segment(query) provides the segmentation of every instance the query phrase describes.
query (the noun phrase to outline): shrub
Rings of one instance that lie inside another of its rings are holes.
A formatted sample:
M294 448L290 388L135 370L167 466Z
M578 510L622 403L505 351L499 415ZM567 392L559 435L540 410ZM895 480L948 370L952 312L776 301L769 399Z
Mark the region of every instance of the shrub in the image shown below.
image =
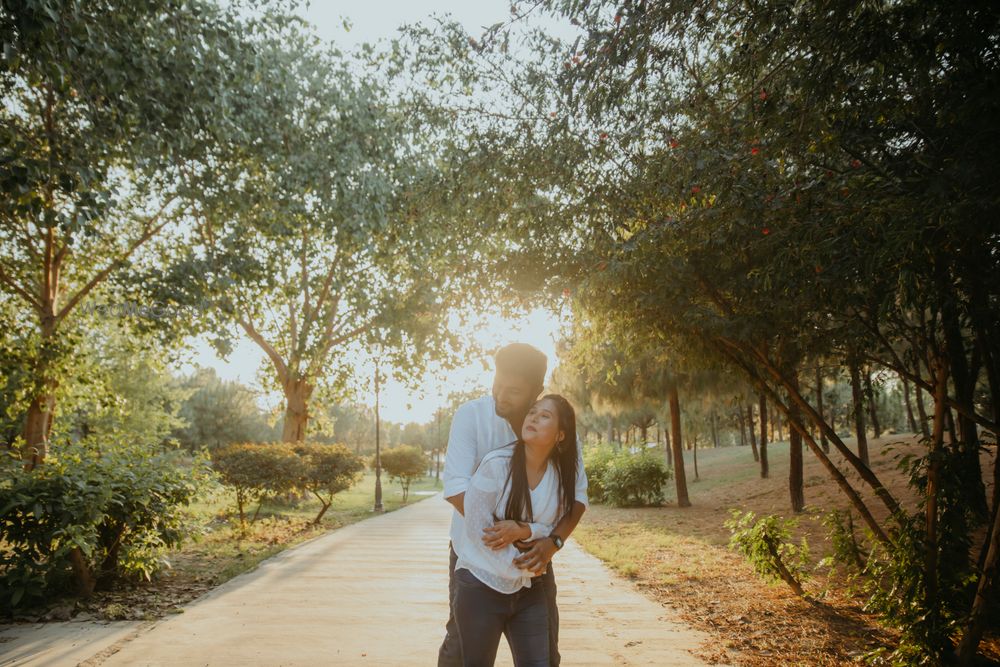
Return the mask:
M615 452L609 447L597 447L584 450L584 464L588 482L588 497L591 502L602 503L607 503L607 493L605 482L610 465L615 456Z
M226 447L212 453L212 465L219 474L223 483L234 489L241 526L245 527L245 510L249 502L257 501L258 505L251 522L255 521L265 498L292 490L298 486L303 466L302 462L291 446L283 443L251 444L247 443Z
M926 526L927 472L935 454L919 456L907 455L899 457L898 465L907 475L909 484L921 499L915 512L898 516L890 545L875 544L866 566L864 587L868 597L865 610L879 615L888 624L900 628L900 640L893 651L875 651L869 658L883 663L913 665L937 665L947 662L953 652L953 639L960 631L973 600L978 575L976 562L970 559L973 532L980 524L971 497L976 487L967 483L965 464L957 453L958 445L952 445L953 450L936 453L940 464L937 503L936 595L929 597L926 570L928 546ZM993 601L989 613L997 614L997 604Z
M349 488L359 481L364 467L364 460L341 445L302 444L294 448L295 453L301 458L299 480L302 487L315 495L323 505L312 523L318 524L332 503L334 495Z
M6 547L0 555L0 580L3 590L10 592L1 602L11 608L29 605L65 591L74 582L77 593L88 595L98 587L108 587L121 577L143 577L147 579L163 564L162 555L165 550L179 545L194 529L183 509L200 490L206 468L203 460L197 459L194 466L185 465L175 452L151 452L135 446L118 445L102 453L81 444L64 446L33 471L25 471L17 457L5 456L0 471L0 536Z
M606 503L621 507L655 505L662 503L664 499L663 486L671 479L671 474L662 461L656 454L649 452L633 454L625 451L615 452L608 448L597 448L586 451L584 459L584 463L588 479L588 496L592 502Z
M414 446L404 445L381 453L380 457L382 468L389 474L391 479L400 483L403 493L403 503L407 500L409 488L413 480L423 477L427 469L428 463L427 457L423 450Z
M790 542L790 535L797 522L793 519L784 520L774 515L767 515L758 519L752 511L742 514L737 510L732 510L732 519L726 521L725 525L732 533L730 547L740 552L749 562L758 574L769 580L781 579L790 586L797 595L806 597L801 584L809 576L807 570L809 554L808 545L805 539L797 546Z

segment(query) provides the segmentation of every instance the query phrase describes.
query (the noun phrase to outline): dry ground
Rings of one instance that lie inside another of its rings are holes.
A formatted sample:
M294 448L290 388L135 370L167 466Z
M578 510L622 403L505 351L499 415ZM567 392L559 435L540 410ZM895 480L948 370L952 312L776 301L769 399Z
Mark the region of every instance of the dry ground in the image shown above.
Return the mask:
M783 584L767 584L757 577L741 556L727 548L730 532L724 525L732 508L790 517L787 443L769 444L770 478L761 479L749 447L698 451L700 480L695 482L690 450L685 454L692 508L679 509L672 500L661 508L619 509L595 505L587 513L574 535L586 549L629 577L662 603L680 610L684 619L719 639L703 651L702 658L742 665L836 665L862 662L864 654L880 646L892 646L896 635L862 610L864 599L847 591L839 574L819 569L805 589L822 600L816 605L800 600ZM815 563L830 551L821 517L832 508L846 509L848 501L812 454L807 450L804 470L807 511L800 516L796 538L807 537ZM894 462L895 454L920 447L913 435L886 436L870 444L872 467L897 498L912 507L913 498ZM994 661L1000 659L1000 643L995 632L980 649ZM868 505L881 518L885 513L871 492L863 494ZM992 478L993 452L983 457L984 475ZM862 487L856 474L848 476L858 489ZM833 459L841 465L841 457L834 452Z

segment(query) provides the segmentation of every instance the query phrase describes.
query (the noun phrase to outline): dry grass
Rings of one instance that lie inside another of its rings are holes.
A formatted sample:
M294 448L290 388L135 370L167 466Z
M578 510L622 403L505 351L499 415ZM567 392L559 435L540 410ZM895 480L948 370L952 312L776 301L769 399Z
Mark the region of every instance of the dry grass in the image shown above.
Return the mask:
M724 525L732 509L792 517L787 484L788 466L788 443L769 444L770 478L761 479L749 447L699 451L700 481L695 481L690 451L685 453L692 508L679 509L672 501L660 508L620 509L594 505L573 534L586 549L632 579L652 597L676 610L692 625L711 634L716 641L703 648L702 657L710 661L744 665L837 665L863 662L863 655L876 647L894 645L895 632L879 626L876 619L862 611L864 600L850 593L838 573L818 569L805 589L820 601L812 604L797 597L784 584L765 584L739 555L727 548L730 532ZM807 452L804 472L807 509L800 517L795 539L808 538L814 563L830 552L821 516L833 508L847 509L848 501L817 460ZM919 447L913 436L889 436L870 444L872 467L883 482L905 506L915 502L902 474L896 469L894 455ZM993 661L1000 657L1000 642L994 634L981 648ZM863 492L867 504L881 519L887 513L871 492ZM983 457L984 470L992 471L992 456ZM848 470L836 452L832 456L842 470ZM862 485L856 475L847 475L859 490Z

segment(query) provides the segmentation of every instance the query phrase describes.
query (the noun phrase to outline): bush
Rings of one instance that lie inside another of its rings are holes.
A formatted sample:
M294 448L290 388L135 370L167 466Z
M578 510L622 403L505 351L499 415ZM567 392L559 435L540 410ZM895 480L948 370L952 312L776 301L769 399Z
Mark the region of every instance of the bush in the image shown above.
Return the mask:
M318 524L332 503L334 495L349 488L359 481L364 467L364 460L342 445L303 444L295 446L294 450L301 460L300 465L299 482L303 488L314 494L320 500L322 507L312 523Z
M421 448L413 446L404 445L381 452L380 457L382 468L389 474L391 479L400 483L403 493L403 503L407 500L409 488L413 480L423 477L428 465L428 458Z
M597 447L584 450L584 464L588 482L588 497L591 502L602 503L608 502L605 481L608 471L616 453L609 447Z
M178 454L171 452L152 453L136 446L121 445L102 453L81 444L63 446L41 466L26 472L17 457L5 455L0 471L0 537L5 545L0 557L0 582L6 594L1 603L11 609L35 603L68 590L75 583L76 592L87 596L98 587L108 587L121 577L148 578L165 563L161 556L166 549L177 546L194 530L188 516L180 510L194 498L205 478L205 461L197 459L194 466L185 465Z
M258 506L251 523L256 519L265 498L290 491L299 485L303 466L301 459L289 445L282 443L256 444L246 443L226 447L211 454L212 465L219 474L223 483L235 491L241 526L245 527L245 510L249 502L258 501Z
M632 454L625 451L615 453L607 448L590 449L585 455L585 467L588 479L588 495L591 501L623 507L657 505L663 502L664 498L663 488L672 476L658 455L650 452L643 452Z
M740 552L749 562L758 574L769 580L781 579L790 586L797 595L806 597L801 583L808 577L809 548L805 539L797 546L789 542L791 531L796 525L795 519L785 520L773 515L769 515L758 518L752 511L742 514L737 510L732 510L732 519L726 521L725 525L732 533L730 547Z
M664 501L663 488L670 478L670 473L659 456L646 452L636 454L621 454L613 459L608 469L604 482L609 503L620 507L659 505Z
M898 456L898 467L908 475L910 486L921 500L915 512L897 516L890 545L875 544L866 564L864 590L868 596L865 611L876 613L888 624L900 628L900 640L893 651L874 651L869 659L887 664L938 665L947 662L953 652L953 639L960 633L974 598L978 575L976 562L970 558L973 531L980 525L973 500L975 486L968 484L964 461L957 454L959 446L951 445L952 449L937 453L940 465L937 505L936 596L930 601L925 568L928 548L926 525L927 474L934 455L929 453L918 457L912 455ZM995 620L998 606L994 600L987 611Z

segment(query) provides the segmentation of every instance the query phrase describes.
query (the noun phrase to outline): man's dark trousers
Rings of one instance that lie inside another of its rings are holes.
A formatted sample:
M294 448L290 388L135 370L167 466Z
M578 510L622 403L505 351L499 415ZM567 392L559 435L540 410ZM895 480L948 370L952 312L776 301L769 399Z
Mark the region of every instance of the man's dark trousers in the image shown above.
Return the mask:
M454 571L457 560L457 556L451 544L449 544L450 557L449 562L449 616L446 627L446 636L439 650L438 667L462 667L462 657L457 625L454 618L454 601L457 588ZM545 587L549 621L550 664L554 667L560 665L560 657L558 651L558 631L559 625L558 610L556 602L557 592L552 565L550 561L542 580Z

